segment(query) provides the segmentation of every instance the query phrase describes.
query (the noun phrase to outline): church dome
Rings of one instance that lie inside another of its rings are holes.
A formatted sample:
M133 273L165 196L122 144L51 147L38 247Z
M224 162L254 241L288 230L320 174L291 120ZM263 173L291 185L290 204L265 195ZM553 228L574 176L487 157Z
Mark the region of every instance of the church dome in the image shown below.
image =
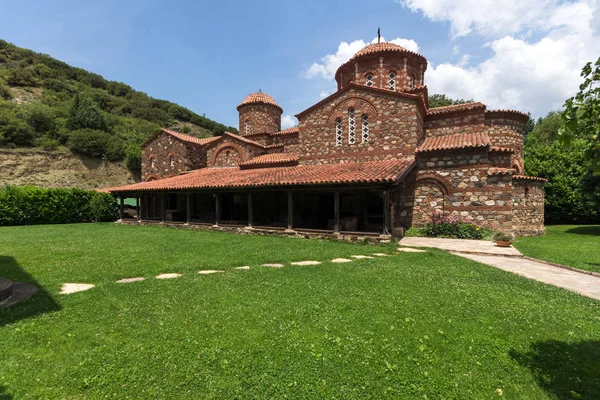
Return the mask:
M251 104L263 104L275 106L280 109L282 109L271 96L265 93L259 91L252 93L245 97L238 107L238 108L244 105Z

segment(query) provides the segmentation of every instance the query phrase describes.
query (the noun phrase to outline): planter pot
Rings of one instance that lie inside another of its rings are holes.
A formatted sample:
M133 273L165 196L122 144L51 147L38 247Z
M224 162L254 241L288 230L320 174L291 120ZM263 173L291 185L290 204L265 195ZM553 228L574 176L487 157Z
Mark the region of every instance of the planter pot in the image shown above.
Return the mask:
M510 247L512 243L513 242L505 241L500 241L498 240L494 242L500 247Z

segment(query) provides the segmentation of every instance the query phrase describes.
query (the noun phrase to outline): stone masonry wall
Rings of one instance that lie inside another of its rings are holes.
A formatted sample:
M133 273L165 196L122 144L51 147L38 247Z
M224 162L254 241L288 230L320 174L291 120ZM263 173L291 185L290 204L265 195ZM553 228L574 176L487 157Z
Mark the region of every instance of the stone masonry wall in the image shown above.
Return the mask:
M264 149L257 146L252 145L224 136L223 139L212 145L207 148L207 158L209 167L218 166L233 166L251 159L256 156L260 155L264 153ZM230 162L227 162L227 153L229 150L229 158ZM235 159L235 165L233 162Z
M485 119L483 110L475 110L469 113L463 112L459 114L453 115L428 116L425 122L426 137L431 137L461 133L475 133L484 131Z
M392 94L389 96L355 88L344 93L330 103L313 110L301 118L298 151L301 164L314 164L337 163L343 161L373 161L389 159L399 159L412 155L421 136L420 122L421 116L415 100L400 98ZM351 107L355 109L356 127L356 144L349 144L349 124L348 111ZM369 117L369 140L362 142L361 118L364 113ZM342 145L336 145L336 118L342 119Z
M524 153L524 126L522 122L516 121L513 119L497 117L491 117L486 114L485 124L487 132L491 142L492 146L506 147L514 150L511 167L514 165L519 165L518 173L523 173Z
M513 193L514 197L513 210L513 232L516 234L526 236L542 235L545 233L544 220L544 182L540 181L514 178L513 181Z
M154 140L142 149L142 180L145 181L151 179L160 179L176 175L182 172L206 166L206 154L202 149L197 146L183 142L166 133L161 132ZM171 155L173 158L174 164L171 166Z
M281 117L282 111L278 108L274 106L265 104L246 104L239 106L239 131L241 136L247 135L246 122L250 123L249 134L252 134L277 132L281 130Z

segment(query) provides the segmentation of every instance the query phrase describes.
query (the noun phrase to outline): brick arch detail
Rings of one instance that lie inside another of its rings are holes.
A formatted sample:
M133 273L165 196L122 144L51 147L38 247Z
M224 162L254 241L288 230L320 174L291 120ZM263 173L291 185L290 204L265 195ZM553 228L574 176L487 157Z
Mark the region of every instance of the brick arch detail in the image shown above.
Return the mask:
M348 98L338 103L329 114L328 119L328 123L335 122L336 119L340 117L340 115L345 115L350 107L356 109L359 104L366 104L370 111L367 113L374 116L378 116L379 114L376 107L368 100L362 97L358 96L353 96L355 97ZM364 110L361 115L365 113Z
M149 174L146 178L145 180L146 182L154 180L158 180L160 178L155 174Z
M418 184L421 183L433 183L437 184L441 188L444 195L449 196L450 195L452 186L446 179L434 173L428 173L418 176L416 183Z
M511 168L515 169L517 174L523 174L524 171L523 162L515 156L514 156L512 157L511 158Z
M233 148L238 154L241 162L248 161L244 159L244 152L243 148L239 145L235 143L227 142L228 143L223 143L216 148L215 149L211 157L211 161L210 165L213 166L215 165L215 162L220 152L227 148Z

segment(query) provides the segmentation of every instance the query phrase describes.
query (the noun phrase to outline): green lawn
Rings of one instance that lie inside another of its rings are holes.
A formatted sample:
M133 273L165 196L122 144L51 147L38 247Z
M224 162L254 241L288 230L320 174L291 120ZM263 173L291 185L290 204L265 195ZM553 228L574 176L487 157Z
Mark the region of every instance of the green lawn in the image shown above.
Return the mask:
M343 264L328 263L331 258L393 251L395 246L372 246L335 242L106 224L72 225L0 228L0 276L36 281L43 289L26 303L0 311L0 398L159 398L202 399L225 398L372 399L505 398L509 399L600 398L600 302L438 251L406 253ZM94 283L97 288L67 296L57 294L63 282ZM183 272L182 278L158 281L151 277L162 272ZM115 284L115 278L146 276L145 282ZM289 261L314 260L325 261L319 266L290 266ZM286 262L283 269L259 267L264 262ZM210 275L196 274L200 269L224 269L225 273ZM233 270L239 265L251 265L250 271Z
M517 238L514 246L524 254L528 256L581 269L600 273L600 225L554 225L556 226L546 226L547 232L546 236Z

